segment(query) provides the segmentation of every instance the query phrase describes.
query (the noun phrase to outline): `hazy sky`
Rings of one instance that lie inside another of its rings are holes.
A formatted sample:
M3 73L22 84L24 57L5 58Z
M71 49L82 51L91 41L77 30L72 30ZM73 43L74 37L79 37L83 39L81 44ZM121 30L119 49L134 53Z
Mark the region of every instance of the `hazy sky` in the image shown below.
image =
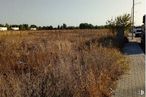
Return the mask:
M57 26L58 24L61 25L62 23L66 23L68 25L78 26L81 22L85 22L94 24L95 25L104 25L106 22L106 20L116 16L121 15L125 13L131 13L132 1L133 0L0 0L0 23L19 24L26 23L30 24L43 25L50 25ZM142 17L146 12L144 8L144 5L146 2L144 3L145 0L135 0L135 2L141 2L135 5L135 23L136 25L141 23L142 21Z

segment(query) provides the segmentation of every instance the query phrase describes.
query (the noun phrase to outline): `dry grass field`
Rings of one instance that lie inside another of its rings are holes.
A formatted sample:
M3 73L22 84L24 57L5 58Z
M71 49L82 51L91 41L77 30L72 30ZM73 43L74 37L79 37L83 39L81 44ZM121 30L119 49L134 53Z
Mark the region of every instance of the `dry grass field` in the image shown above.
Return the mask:
M121 53L116 45L115 46L114 36L109 30L103 29L105 30L60 30L40 31L6 32L0 32L0 97L110 97L113 91L116 87L116 82L120 77L128 68L127 62L125 58Z

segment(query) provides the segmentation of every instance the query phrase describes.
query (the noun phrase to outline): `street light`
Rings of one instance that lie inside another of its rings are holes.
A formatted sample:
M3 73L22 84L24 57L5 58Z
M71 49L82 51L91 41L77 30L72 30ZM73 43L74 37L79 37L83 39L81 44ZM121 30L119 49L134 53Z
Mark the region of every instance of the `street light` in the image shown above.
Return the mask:
M135 4L134 0L133 1L133 8L132 6L133 11L132 16L133 14L132 19L133 19L132 22L132 28L133 26L132 35L132 40L134 36L134 2Z
M132 40L134 36L134 13L135 7L134 9L135 5L140 4L142 3L140 2L135 3L135 1L133 0L132 13L131 12L132 16Z

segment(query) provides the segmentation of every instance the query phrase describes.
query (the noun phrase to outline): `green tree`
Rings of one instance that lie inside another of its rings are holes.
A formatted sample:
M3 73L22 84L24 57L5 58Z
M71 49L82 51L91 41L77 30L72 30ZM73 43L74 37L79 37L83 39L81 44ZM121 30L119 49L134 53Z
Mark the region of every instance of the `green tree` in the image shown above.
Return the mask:
M9 24L7 23L6 22L5 27L7 27L8 30L12 29L11 28Z
M25 29L25 30L29 30L29 25L27 24L23 24L23 25Z
M24 25L20 24L22 25L19 25L20 30L25 30L25 29Z
M37 28L37 26L33 24L34 25L30 25L30 28Z
M20 30L29 30L29 25L27 24L23 24L19 25Z
M91 29L95 27L91 24L85 23L81 23L79 26L80 29Z
M132 22L131 24L131 18L130 14L124 14L124 15L116 17L115 22L117 26L119 26L123 25L125 29L125 30L129 30L131 27Z
M58 25L57 29L60 29L60 25Z
M62 26L63 29L66 29L67 27L66 23L65 25L64 23Z
M49 30L53 30L53 26L51 24L49 27Z
M0 24L0 27L4 27L4 25L2 24Z
M108 28L112 30L113 34L114 33L116 28L116 24L114 19L109 19L111 20L107 20L106 25L107 23Z
M108 29L109 27L114 33L116 29L116 28L120 26L124 26L124 30L129 30L131 27L131 18L130 14L123 14L125 15L118 16L114 19L107 20L106 24L108 25Z

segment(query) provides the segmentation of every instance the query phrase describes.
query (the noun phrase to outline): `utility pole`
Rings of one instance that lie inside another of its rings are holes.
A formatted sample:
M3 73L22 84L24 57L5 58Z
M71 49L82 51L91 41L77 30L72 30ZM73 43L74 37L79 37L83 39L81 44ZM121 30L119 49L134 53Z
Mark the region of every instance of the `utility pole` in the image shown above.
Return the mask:
M132 6L133 10L133 14L132 12L133 16L133 17L132 20L133 18L132 23L132 40L134 36L134 2L135 4L134 0L133 1L133 8Z

